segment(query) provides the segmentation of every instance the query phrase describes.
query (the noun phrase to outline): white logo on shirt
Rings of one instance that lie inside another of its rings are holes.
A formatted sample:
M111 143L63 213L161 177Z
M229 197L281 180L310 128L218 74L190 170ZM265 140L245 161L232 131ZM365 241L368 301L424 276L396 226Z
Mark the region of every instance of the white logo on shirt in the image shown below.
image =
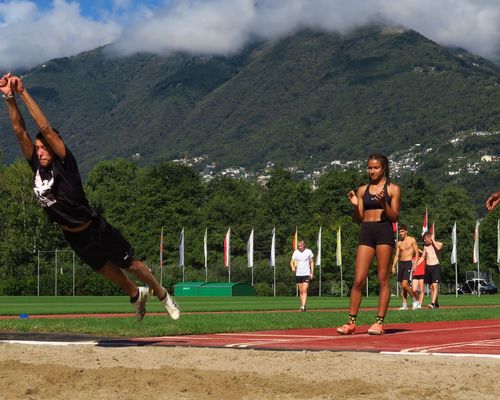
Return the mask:
M34 191L38 199L43 207L49 207L57 202L52 192L52 188L54 181L53 171L51 171L51 175L50 179L46 180L42 180L39 169L37 170L34 181Z

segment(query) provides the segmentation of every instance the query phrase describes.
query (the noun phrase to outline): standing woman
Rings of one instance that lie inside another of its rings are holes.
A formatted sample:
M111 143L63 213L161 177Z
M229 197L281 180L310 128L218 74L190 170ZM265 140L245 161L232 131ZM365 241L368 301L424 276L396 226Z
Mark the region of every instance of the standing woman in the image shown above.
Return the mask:
M395 244L392 223L397 221L400 207L400 190L399 186L389 181L389 163L387 157L381 154L373 154L368 157L368 170L370 183L359 187L356 194L351 190L347 195L354 208L354 218L356 222L361 223L361 227L355 264L355 275L350 297L349 319L347 323L336 329L338 333L344 335L355 333L357 315L362 299L362 289L365 284L370 265L376 256L377 262L377 274L379 285L379 293L378 312L376 322L369 328L368 333L372 335L384 335L383 325L390 298L390 288L389 284L390 264Z

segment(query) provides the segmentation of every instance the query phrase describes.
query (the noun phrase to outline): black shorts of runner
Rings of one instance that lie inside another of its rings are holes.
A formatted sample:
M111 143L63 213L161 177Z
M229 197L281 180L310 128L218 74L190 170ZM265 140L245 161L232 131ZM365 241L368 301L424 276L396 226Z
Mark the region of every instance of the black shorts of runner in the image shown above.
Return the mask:
M310 275L305 275L307 276L296 276L296 283L309 283L311 282L311 278Z
M392 223L389 221L378 221L374 222L361 222L361 229L359 237L358 245L365 245L374 248L378 245L389 245L393 247L395 246L394 238L394 234L392 228Z
M440 265L438 264L436 265L427 265L425 269L425 274L424 281L426 284L439 283L440 283L441 277Z
M410 279L411 272L412 268L412 264L413 265L411 260L407 261L399 261L398 270L398 282L402 282L404 280L409 281Z
M133 259L134 250L130 244L117 229L112 226L100 215L96 215L88 228L81 232L74 233L74 232L63 231L66 238L71 247L82 261L89 265L95 271L101 269L106 263L110 261L124 270L129 267Z
M412 280L423 280L425 276L426 275L413 275L412 278Z

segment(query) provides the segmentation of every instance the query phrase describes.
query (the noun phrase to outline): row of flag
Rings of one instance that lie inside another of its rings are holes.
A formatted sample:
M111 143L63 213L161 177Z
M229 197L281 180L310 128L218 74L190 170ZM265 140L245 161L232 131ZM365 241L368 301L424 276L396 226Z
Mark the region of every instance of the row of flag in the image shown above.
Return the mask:
M476 220L474 231L474 241L472 259L473 264L479 264L479 232L480 220ZM457 231L456 220L452 229L451 239L452 238L451 264L457 264ZM434 236L435 230L434 222L429 229L428 225L428 213L426 208L423 220L422 231L422 235L428 231ZM500 219L497 222L497 264L500 264Z
M230 269L231 253L231 228L229 228L225 236L223 245L224 249L224 266ZM479 229L480 221L477 219L474 230L474 241L472 261L475 264L479 263ZM254 231L253 228L247 242L247 260L248 268L253 268L254 264ZM452 229L451 237L452 241L451 261L452 265L457 263L457 227L455 222ZM276 261L276 231L273 227L269 262L269 266L274 268ZM341 226L337 231L336 262L336 266L342 266ZM182 229L179 240L179 261L178 265L183 267L185 263L184 254L184 229ZM315 265L321 265L322 255L321 251L322 231L322 227L320 227L317 238L317 251ZM205 229L204 240L204 265L207 269L208 261L208 244L207 229ZM434 235L434 222L428 231L428 216L426 209L422 230L422 235L427 231ZM497 263L500 263L500 219L497 222ZM163 268L163 252L164 234L162 228L160 236L160 267ZM292 250L296 250L298 243L298 231L297 227L292 238ZM398 227L397 223L393 223L393 230L397 231Z
M230 267L231 241L231 228L229 228L224 238L223 246L224 258L224 266L228 268ZM254 229L252 229L247 244L247 260L249 269L254 267ZM270 267L275 267L276 253L276 232L274 227L272 231L271 248L269 262ZM179 242L179 266L183 268L185 264L184 253L184 228L183 228L180 235ZM337 245L336 254L337 266L342 266L341 243L341 229L339 226L337 233ZM321 265L321 237L322 229L320 226L317 241L317 248L316 265ZM208 261L208 232L205 228L204 241L204 265L207 269ZM163 261L164 245L164 232L162 227L160 235L160 268L164 267ZM292 249L296 251L298 242L298 234L297 228L292 238Z

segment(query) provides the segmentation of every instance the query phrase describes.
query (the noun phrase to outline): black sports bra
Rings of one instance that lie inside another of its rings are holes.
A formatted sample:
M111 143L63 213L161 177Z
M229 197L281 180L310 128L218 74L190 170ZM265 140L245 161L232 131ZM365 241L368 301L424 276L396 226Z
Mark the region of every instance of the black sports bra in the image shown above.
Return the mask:
M370 184L368 184L365 191L363 195L363 209L366 210L370 210L383 209L379 202L377 201L376 197L369 192ZM388 194L387 187L387 181L384 185L383 192L384 190L384 196L386 201L389 206L391 205L391 199Z

